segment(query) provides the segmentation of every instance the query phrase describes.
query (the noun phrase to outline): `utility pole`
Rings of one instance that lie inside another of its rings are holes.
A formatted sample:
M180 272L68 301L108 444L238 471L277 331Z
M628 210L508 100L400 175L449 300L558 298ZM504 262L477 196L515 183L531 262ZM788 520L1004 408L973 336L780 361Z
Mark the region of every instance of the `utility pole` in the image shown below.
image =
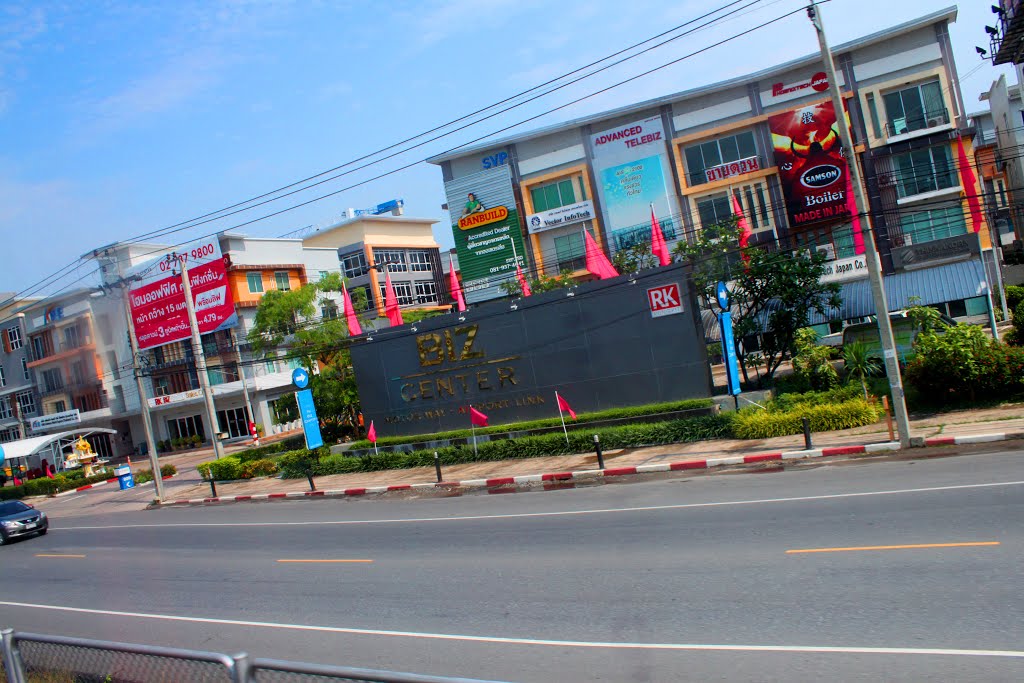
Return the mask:
M910 426L905 397L883 280L882 269L873 231L865 238L867 270L877 318L886 371L890 385L901 447L907 449L910 445ZM854 193L855 209L860 216L867 217L867 203L861 183L856 152L845 116L845 109L836 76L835 67L818 6L812 0L807 9L807 13L816 30L842 143L845 150L850 178Z
M256 423L247 386L244 368L240 348L237 337L232 329L231 336L232 343L235 349L237 366L238 366L239 376L242 384L244 401L248 417L248 421Z
M992 255L993 267L996 277L996 284L1001 304L1002 315L1004 321L1009 321L1010 317L1007 307L1005 293L1003 287L1001 257L1001 245L995 225L995 211L990 208L988 212L987 222L989 227L990 240L992 245ZM981 252L983 265L984 264L983 253L983 249ZM993 327L993 335L995 339L995 329Z
M157 501L163 501L164 492L151 416L140 369L138 344L131 313L129 300L130 292L125 287L124 310L129 333L130 345L132 355L133 373L136 380L142 418L155 489Z
M177 258L181 269L182 283L191 330L192 342L194 349L194 355L200 388L204 396L207 414L215 456L218 460L224 455L223 446L218 436L218 425L212 392L209 385L205 355L202 345L194 304L186 259L186 254Z

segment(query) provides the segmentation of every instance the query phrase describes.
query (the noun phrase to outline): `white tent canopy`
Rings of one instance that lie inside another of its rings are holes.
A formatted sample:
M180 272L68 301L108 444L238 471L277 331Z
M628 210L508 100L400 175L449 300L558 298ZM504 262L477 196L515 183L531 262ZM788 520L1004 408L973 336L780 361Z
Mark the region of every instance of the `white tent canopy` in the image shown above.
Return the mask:
M78 438L97 433L117 434L117 430L106 428L83 428L81 429L61 432L10 442L0 445L0 452L3 456L0 461L7 461L24 458L39 454L44 451L53 451L55 444L58 451Z

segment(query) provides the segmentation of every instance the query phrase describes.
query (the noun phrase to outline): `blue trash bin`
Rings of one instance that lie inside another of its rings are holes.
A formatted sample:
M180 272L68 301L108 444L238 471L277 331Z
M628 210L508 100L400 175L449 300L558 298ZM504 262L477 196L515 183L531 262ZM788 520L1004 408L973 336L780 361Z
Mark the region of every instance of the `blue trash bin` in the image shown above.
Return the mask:
M132 472L129 466L125 465L126 466L121 466L115 469L115 473L118 479L120 490L125 490L134 488L135 484Z

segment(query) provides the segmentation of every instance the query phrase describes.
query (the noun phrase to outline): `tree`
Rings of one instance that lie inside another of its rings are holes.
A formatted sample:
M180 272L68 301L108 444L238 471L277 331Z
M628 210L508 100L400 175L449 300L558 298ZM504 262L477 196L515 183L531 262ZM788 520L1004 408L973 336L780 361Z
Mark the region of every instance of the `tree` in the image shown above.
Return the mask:
M856 377L861 383L865 399L869 398L865 378L877 375L881 369L880 361L872 355L867 344L863 342L852 342L844 345L843 352L844 367L848 377Z
M289 357L299 359L309 369L316 360L323 370L310 384L318 413L326 425L355 425L360 407L358 394L351 366L351 357L343 340L350 335L344 316L331 319L318 319L318 307L334 303L325 295L341 291L343 281L339 273L331 273L314 283L308 283L295 290L271 290L263 296L258 306L253 327L247 336L255 355L274 358L278 350L284 349ZM363 289L352 292L355 310L364 310L366 301ZM288 400L280 407L286 411L291 407Z
M713 310L717 283L722 280L730 284L734 334L744 380L749 383L745 359L740 350L741 340L746 336L762 333L762 351L766 373L758 382L769 382L784 359L795 352L795 332L809 325L812 312L824 315L841 305L838 284L823 284L826 257L823 253L798 250L789 252L754 245L741 250L736 218L705 227L693 242L681 241L675 247L676 254L691 264L695 289L704 307Z
M572 276L572 272L568 270L564 270L555 276L548 276L543 273L538 273L537 278L529 278L529 283L532 293L536 294L557 289L572 287L576 283ZM500 283L500 287L508 296L521 296L521 286L517 279L514 278Z
M818 344L818 334L811 328L803 328L796 332L794 340L796 351L792 361L794 373L805 381L810 390L821 391L830 389L838 385L838 376L831 362L834 351L831 347Z
M650 242L639 242L629 247L616 251L612 258L612 262L618 273L634 273L646 269L652 268L658 265L657 257L653 254Z

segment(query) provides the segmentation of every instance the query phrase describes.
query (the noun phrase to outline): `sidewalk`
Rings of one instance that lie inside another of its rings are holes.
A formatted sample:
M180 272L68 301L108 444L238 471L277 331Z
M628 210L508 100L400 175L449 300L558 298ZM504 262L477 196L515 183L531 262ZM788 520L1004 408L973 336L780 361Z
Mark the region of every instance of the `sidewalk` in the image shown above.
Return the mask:
M849 430L813 434L814 453L807 455L802 434L763 440L730 439L610 451L604 454L606 468L615 472L640 467L650 471L668 469L667 464L691 461L708 461L703 464L694 463L695 468L739 463L756 462L794 457L815 457L851 453L879 450L892 450L891 445L879 446L889 441L886 425L882 423ZM967 437L997 433L1024 437L1024 405L1012 405L995 408L953 412L919 418L912 421L912 435L947 443L946 437ZM582 454L444 466L443 473L445 482L479 482L498 479L506 480L533 475L541 481L539 473L557 473L544 476L544 481L568 479L575 470L597 470L596 455ZM435 485L436 477L432 466L411 469L345 474L317 477L314 482L320 491L355 491L403 488L419 484ZM276 498L288 493L304 496L309 487L305 480L266 478L253 480L217 484L218 497L223 500L239 496L272 495ZM209 485L197 483L193 476L166 492L166 501L207 499L211 494ZM772 457L757 456L765 453L771 453ZM708 459L727 458L720 462Z

